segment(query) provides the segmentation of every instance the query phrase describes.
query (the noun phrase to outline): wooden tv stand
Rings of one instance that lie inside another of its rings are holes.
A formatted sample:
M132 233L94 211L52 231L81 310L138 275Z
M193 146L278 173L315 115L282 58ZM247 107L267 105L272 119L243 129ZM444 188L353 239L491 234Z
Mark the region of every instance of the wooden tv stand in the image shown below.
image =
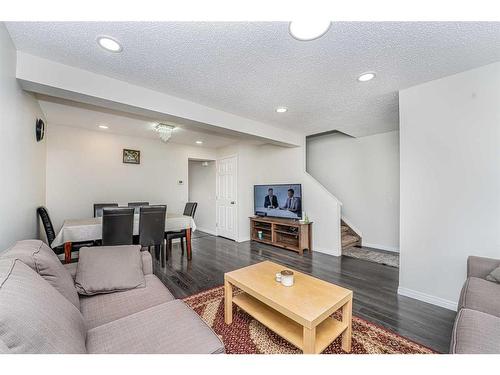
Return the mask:
M304 250L312 251L312 221L306 224L302 224L297 220L283 218L265 217L256 217L250 217L250 234L251 240L295 251L302 255ZM258 231L262 231L262 238L258 237Z

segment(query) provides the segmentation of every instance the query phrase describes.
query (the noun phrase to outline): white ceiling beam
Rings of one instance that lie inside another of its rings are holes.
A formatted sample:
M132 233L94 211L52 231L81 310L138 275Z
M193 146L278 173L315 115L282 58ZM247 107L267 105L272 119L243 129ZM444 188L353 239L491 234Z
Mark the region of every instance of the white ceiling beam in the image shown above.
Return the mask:
M199 128L232 135L240 133L260 138L274 144L291 147L300 146L303 142L304 136L298 133L219 110L193 102L95 73L31 55L18 51L16 76L25 90L126 112L190 125L196 124Z

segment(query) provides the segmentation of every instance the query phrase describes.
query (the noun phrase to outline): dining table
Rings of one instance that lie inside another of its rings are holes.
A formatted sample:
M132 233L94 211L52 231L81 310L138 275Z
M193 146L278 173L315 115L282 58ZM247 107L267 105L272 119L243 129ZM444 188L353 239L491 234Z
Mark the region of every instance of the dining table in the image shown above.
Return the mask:
M65 220L59 232L51 244L52 248L64 245L64 262L70 264L71 260L72 243L102 240L102 217L92 217L94 218L73 219ZM186 239L187 245L186 247L188 260L191 260L191 233L196 230L196 225L194 219L190 216L174 213L167 213L165 221L165 232L176 232L186 230ZM133 235L139 235L139 214L134 214Z

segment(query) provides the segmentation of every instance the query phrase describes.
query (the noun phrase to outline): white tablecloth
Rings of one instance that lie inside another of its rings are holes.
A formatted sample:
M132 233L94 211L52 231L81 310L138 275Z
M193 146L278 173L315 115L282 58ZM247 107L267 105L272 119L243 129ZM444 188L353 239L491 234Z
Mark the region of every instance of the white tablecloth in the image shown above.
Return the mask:
M73 220L65 220L63 226L54 240L51 245L51 247L56 247L62 245L67 242L81 242L102 239L102 217ZM189 228L195 231L196 227L194 220L192 217L179 214L167 213L165 224L165 231L178 231ZM139 216L137 213L134 217L134 235L139 235Z

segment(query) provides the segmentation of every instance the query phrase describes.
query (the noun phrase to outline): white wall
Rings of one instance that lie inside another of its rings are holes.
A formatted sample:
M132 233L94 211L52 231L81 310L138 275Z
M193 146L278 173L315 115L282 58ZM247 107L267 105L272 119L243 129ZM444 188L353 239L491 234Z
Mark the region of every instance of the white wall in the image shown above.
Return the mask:
M350 224L360 232L364 246L399 252L399 131L394 131L358 138L354 138L338 133L307 139L307 171L342 201L342 215L346 220Z
M35 137L35 118L44 118L41 110L33 95L22 91L16 80L16 52L9 35L3 23L0 23L0 158L1 162L0 205L0 252L18 240L39 237L36 208L45 203L45 159L46 141L37 143Z
M189 160L189 176L188 181L189 201L193 201L198 203L197 209L195 217L196 221L197 229L214 235L216 231L216 170L215 161L206 161L207 165L204 166L202 161Z
M340 209L341 203L316 180L305 172L305 146L288 148L271 145L264 145L258 146L242 143L216 151L218 158L234 154L238 154L238 237L240 242L250 238L249 217L253 215L253 184L302 183L303 208L307 213L309 218L313 222L313 250L336 256L340 256Z
M500 62L400 91L401 186L401 240L400 293L449 308L456 308L459 293L466 276L466 259L470 255L500 258Z
M49 124L47 138L47 206L57 231L65 219L91 217L93 213L93 204L98 202L126 204L132 201L148 201L152 204L167 204L168 212L182 212L188 197L188 158L215 159L215 150L201 147L190 147L173 143L164 143L159 140L111 134L104 131L92 131L76 128ZM141 165L135 165L122 163L122 148L141 150ZM184 185L178 185L177 180L184 180Z

